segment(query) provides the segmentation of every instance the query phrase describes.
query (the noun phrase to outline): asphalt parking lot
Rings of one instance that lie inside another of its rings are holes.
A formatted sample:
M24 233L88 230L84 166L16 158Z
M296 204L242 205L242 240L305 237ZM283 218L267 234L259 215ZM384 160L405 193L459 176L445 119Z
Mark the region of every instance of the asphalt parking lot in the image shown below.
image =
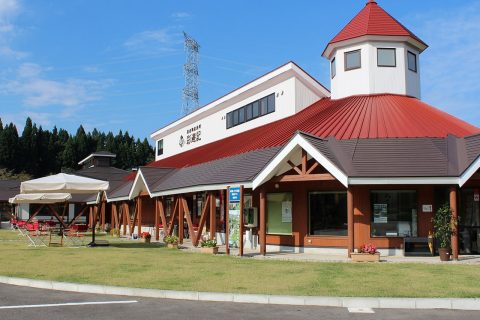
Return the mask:
M272 319L280 320L285 319L385 319L399 320L404 319L433 319L437 320L448 319L475 319L480 318L480 311L423 310L418 310L363 309L350 310L343 308L311 307L297 306L282 306L250 304L203 302L128 297L64 292L0 284L0 319L5 320L15 319L42 320L70 319L74 320L95 319L114 319L118 320L145 319Z

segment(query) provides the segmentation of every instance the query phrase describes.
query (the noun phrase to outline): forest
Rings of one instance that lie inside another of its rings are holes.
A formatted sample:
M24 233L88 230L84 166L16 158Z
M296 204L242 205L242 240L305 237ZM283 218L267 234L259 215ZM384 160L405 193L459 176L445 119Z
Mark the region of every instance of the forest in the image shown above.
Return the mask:
M15 178L26 179L24 178L38 177L60 172L71 172L79 169L78 162L93 152L100 151L109 151L117 155L113 162L114 167L128 170L135 167L146 164L154 159L154 150L146 138L142 140L120 130L115 136L112 132L104 133L95 129L90 132L86 132L83 126L79 127L74 135L63 129L55 127L51 130L46 130L32 122L31 118L27 118L23 131L20 135L14 123L3 124L0 117L0 179Z

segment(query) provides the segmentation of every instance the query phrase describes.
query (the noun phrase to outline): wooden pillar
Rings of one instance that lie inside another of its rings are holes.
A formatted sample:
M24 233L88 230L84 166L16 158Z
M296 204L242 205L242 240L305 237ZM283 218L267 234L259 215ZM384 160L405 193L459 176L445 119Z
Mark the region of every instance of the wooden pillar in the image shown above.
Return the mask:
M226 203L225 222L225 235L226 251L226 255L229 255L230 253L229 242L229 208L230 202L229 204L230 192L230 187L227 188L226 197Z
M142 231L142 213L143 211L142 198L140 195L137 199L138 203L138 237L140 238Z
M259 220L260 226L259 230L260 250L260 254L265 256L266 252L266 198L265 191L261 189L260 194L260 222Z
M352 252L354 251L354 210L353 191L351 186L349 186L347 192L347 213L348 235L348 257L350 257Z
M160 198L156 197L154 201L155 201L155 238L158 242L159 238L159 214L159 206Z
M127 215L129 215L129 208L128 203L124 202L122 205L122 209L123 227L123 235L126 235L127 233L127 225L129 225L127 222Z
M458 217L457 202L457 187L455 186L451 186L450 189L450 208L452 212L452 227L451 244L453 259L458 261L459 249L458 233L457 226Z
M210 232L210 240L214 240L216 236L216 202L215 195L212 191L208 197L209 202L210 216L210 228L209 226Z
M183 201L183 197L179 197L178 206L178 232L179 244L183 244L184 226L184 216Z
M244 225L243 221L244 219L243 215L244 197L244 187L242 184L240 187L240 206L239 225L239 255L243 257L244 249L244 243L243 239L244 229Z
M106 206L106 202L104 201L102 201L101 208L101 226L102 230L105 230L105 216Z
M92 228L93 226L93 210L94 210L93 206L90 206L89 209L89 216L88 220L89 218L88 223L89 227Z

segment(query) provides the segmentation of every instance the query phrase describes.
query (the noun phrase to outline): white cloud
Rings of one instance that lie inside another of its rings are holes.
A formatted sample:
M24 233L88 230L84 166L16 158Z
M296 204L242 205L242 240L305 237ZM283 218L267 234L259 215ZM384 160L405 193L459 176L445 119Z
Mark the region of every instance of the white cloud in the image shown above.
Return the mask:
M182 34L173 27L169 27L161 29L145 31L135 34L128 39L124 42L124 46L130 50L147 53L172 52L178 50L179 45L182 44Z
M28 54L28 53L16 50L11 47L11 41L15 36L17 32L17 28L13 22L21 10L21 6L19 0L0 0L0 55L7 58L20 59L24 59Z
M480 72L480 25L480 2L478 1L472 4L464 6L458 6L455 10L427 12L410 19L413 23L412 30L417 30L422 39L431 46L422 54L421 61L422 83L422 95L425 100L451 113L476 125L480 125L480 82L477 77Z
M0 21L7 20L18 13L20 9L20 4L18 0L0 0Z

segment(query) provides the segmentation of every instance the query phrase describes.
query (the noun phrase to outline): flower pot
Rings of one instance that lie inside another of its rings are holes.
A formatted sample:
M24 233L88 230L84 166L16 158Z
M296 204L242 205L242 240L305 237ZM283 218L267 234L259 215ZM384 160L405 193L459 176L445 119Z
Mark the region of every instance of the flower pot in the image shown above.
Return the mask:
M143 241L144 239L144 243L149 244L151 243L151 238L144 238Z
M351 257L352 261L357 262L379 262L380 260L380 253L371 254L365 253L351 253Z
M214 254L218 254L218 247L201 247L201 253Z
M168 243L167 246L168 248L173 249L178 249L178 244L176 243Z
M450 259L451 253L450 248L439 248L438 250L441 262L442 261L450 261Z

